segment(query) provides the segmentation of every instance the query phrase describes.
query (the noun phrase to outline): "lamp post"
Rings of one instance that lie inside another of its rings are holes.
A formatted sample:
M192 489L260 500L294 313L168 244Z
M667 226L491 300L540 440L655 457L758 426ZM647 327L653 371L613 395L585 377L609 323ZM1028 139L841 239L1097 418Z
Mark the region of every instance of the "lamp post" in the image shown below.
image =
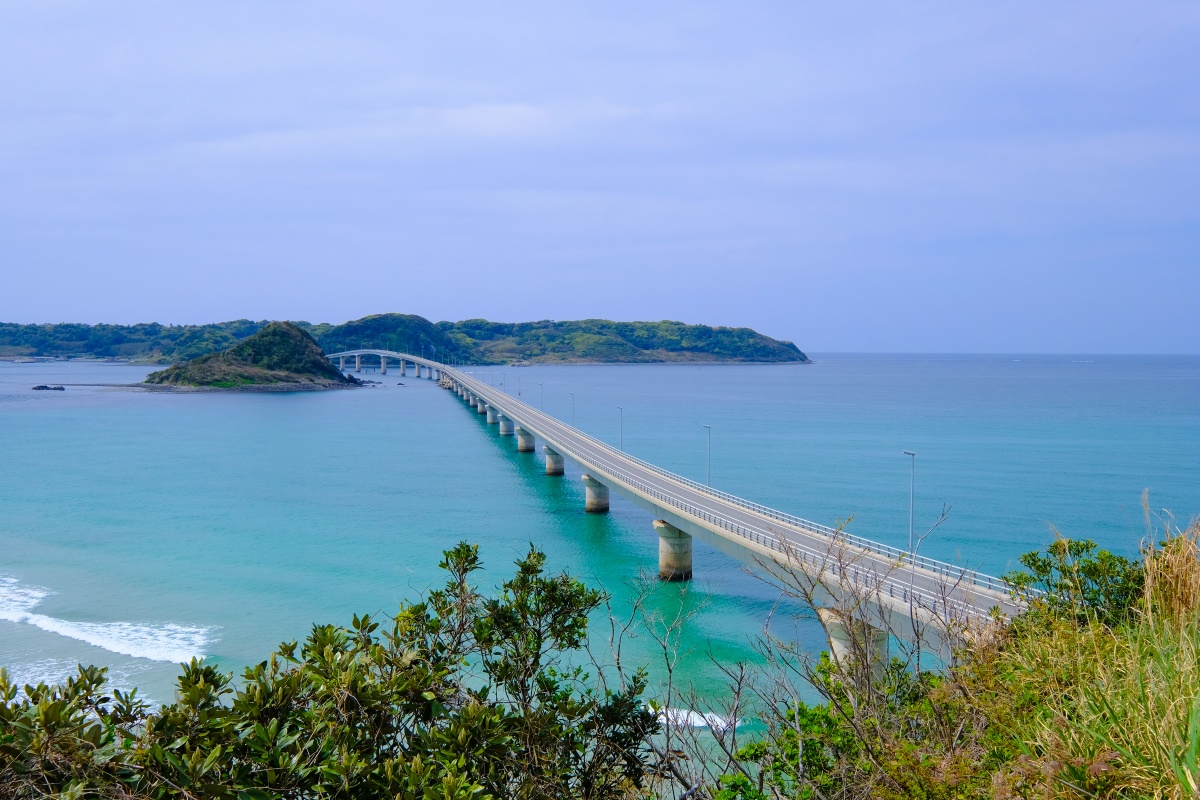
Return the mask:
M617 406L620 413L619 415L620 421L620 436L619 441L620 443L619 448L623 453L623 407Z
M901 453L911 457L910 484L910 503L909 526L909 541L908 550L911 555L914 545L914 524L913 520L914 514L915 469L915 452L906 450Z
M572 405L572 410L571 423L572 427L575 427L575 392L569 392L571 397Z
M711 442L711 435L712 429L711 425L702 425L707 431L707 480L706 485L711 487L711 463L712 459Z

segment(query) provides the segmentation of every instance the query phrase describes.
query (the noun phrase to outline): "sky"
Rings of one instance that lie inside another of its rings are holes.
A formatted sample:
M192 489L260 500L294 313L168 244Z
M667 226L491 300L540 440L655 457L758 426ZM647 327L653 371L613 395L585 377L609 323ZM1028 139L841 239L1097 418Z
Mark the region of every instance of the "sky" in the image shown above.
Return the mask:
M0 2L0 322L200 323L240 318L339 322L391 310L438 319L659 319L754 328L813 352L1198 353L1200 342L1200 5L1195 2L823 3L604 2L65 2Z

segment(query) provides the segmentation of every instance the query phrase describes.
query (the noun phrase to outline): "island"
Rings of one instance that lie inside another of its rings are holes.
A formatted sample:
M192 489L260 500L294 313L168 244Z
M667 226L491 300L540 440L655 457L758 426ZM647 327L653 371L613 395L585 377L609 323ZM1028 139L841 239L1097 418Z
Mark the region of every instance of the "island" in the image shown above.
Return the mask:
M375 314L337 325L297 321L289 324L311 336L326 353L363 348L387 349L456 364L595 363L752 363L803 364L810 360L793 342L773 338L750 328L700 325L675 321L551 320L509 323L479 319L433 322L417 314ZM232 349L269 325L267 321L239 320L201 325L171 326L148 322L136 325L34 324L0 323L0 359L82 358L121 359L145 363L173 364Z
M145 379L147 385L220 389L247 389L253 387L264 387L276 390L303 390L341 388L360 385L360 381L344 374L327 359L319 345L305 330L290 322L270 322L235 346L224 350L195 358L151 374Z

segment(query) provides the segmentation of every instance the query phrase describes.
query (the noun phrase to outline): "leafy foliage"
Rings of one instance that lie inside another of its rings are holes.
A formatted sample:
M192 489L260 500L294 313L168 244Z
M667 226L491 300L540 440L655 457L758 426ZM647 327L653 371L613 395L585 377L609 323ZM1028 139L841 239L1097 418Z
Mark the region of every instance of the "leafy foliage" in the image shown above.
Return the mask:
M975 752L958 746L964 735L974 739L976 722L962 703L955 700L936 674L910 672L899 658L887 663L870 687L858 686L846 679L826 655L817 666L811 683L825 701L819 704L797 703L794 707L779 709L769 735L742 747L738 754L740 770L723 776L713 800L774 800L780 798L870 797L888 799L982 797L989 780L980 771Z
M444 554L448 583L421 602L404 605L387 627L367 616L355 616L349 628L318 624L303 645L285 643L266 661L246 670L239 687L213 666L193 660L179 677L176 701L152 713L134 694L104 694L105 671L88 666L63 686L26 686L22 697L0 670L0 796L17 800L48 797L232 798L388 798L394 800L482 800L486 798L619 798L641 788L650 764L644 742L657 728L657 720L641 701L646 679L640 674L617 690L600 690L582 670L564 665L564 658L584 645L588 615L603 597L566 575L546 575L544 555L532 548L496 598L482 598L471 580L479 565L477 548L462 543Z
M1044 607L1053 613L1067 615L1083 623L1091 618L1110 625L1126 620L1142 594L1145 573L1142 564L1097 548L1096 542L1089 540L1075 540L1059 537L1042 552L1031 552L1021 556L1020 561L1027 571L1012 571L1003 577L1018 595L1024 596L1038 608Z
M983 798L1026 800L1058 798L1186 798L1200 791L1200 541L1200 523L1175 533L1135 562L1098 549L1093 542L1061 539L1020 559L1028 571L1005 576L1032 601L1030 609L1010 624L981 632L961 649L941 675L914 674L894 659L874 681L857 683L823 657L809 678L823 702L766 707L761 714L768 734L740 748L734 769L722 776L712 795L716 800L781 800L787 798Z

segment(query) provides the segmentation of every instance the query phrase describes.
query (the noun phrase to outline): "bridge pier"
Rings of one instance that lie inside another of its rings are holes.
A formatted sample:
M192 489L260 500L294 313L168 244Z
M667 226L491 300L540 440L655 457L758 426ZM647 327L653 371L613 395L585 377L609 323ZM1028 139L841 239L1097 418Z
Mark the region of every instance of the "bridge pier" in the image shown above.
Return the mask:
M339 370L343 373L345 373L345 356L340 356L339 361Z
M817 614L825 629L829 640L831 658L839 668L848 669L852 662L865 657L869 661L872 674L877 678L881 677L887 661L889 635L887 631L876 628L864 621L853 617L838 609L826 608L817 610Z
M483 414L487 413L487 406L481 398L475 397L477 413Z
M535 449L535 438L533 433L519 426L515 430L517 441L517 452L533 452Z
M359 355L355 355L355 372L357 373L361 372L361 354L357 354Z
M499 413L497 416L499 427L498 433L502 436L509 436L513 435L514 429L514 425L511 419Z
M498 413L491 405L483 404L486 412L486 419L488 424L497 424L499 417Z
M582 477L586 490L585 511L589 513L606 513L610 510L609 495L609 490L607 486L584 473Z
M387 375L387 356L383 355L380 355L380 375Z
M659 580L674 582L691 580L692 576L693 550L693 536L662 520L654 520L653 525L659 537Z
M546 459L545 474L552 476L560 476L564 474L564 459L562 455L547 445L543 445L543 449Z

